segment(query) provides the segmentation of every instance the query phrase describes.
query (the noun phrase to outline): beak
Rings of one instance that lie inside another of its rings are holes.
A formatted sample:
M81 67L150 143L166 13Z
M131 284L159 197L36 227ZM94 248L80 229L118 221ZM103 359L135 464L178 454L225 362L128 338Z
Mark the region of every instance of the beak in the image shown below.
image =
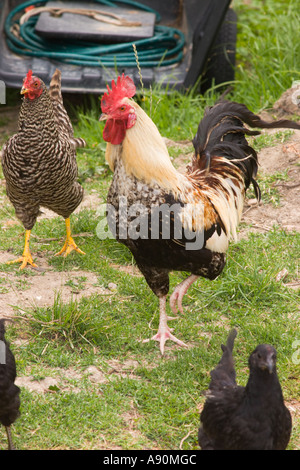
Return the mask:
M26 88L22 87L21 92L20 90L20 94L22 94L22 95L29 92L30 91Z
M270 374L273 372L274 363L273 362L271 359L268 359L267 362L267 368Z
M266 370L271 374L273 371L274 364L272 360L273 359L267 358L265 362L261 364L261 368L262 370Z
M110 117L106 114L102 113L100 116L99 121L104 121L108 119Z

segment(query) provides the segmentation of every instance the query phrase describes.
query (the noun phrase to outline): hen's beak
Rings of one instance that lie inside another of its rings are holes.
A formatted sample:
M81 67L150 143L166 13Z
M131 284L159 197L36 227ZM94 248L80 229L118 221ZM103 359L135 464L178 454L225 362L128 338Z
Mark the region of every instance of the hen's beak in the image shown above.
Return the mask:
M271 374L273 372L274 364L273 360L271 358L267 358L266 361L263 362L260 367L263 370L269 370L267 371Z
M20 92L21 95L22 93L22 95L29 92L29 90L27 88L23 87L22 88Z
M269 371L270 375L273 371L274 364L272 359L268 358L267 362L266 366L267 364L267 370Z
M106 114L102 113L100 116L99 121L104 121L108 119L110 117Z

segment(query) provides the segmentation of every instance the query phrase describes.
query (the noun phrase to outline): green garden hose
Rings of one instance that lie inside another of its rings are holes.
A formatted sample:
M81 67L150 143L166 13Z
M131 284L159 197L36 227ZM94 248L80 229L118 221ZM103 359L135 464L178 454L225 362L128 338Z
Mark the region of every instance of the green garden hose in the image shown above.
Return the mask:
M35 33L35 27L38 17L34 16L29 18L24 24L20 25L16 16L30 6L44 6L47 1L31 0L21 4L10 12L5 21L5 33L8 47L15 53L20 55L51 59L69 64L92 67L136 67L136 61L132 42L113 44L98 44L90 42L77 40L75 41L65 40L58 42L45 39ZM156 24L153 37L134 41L138 55L138 59L141 67L154 67L172 65L181 61L183 56L183 49L185 41L184 34L179 30L174 28ZM95 3L117 8L117 4L121 4L157 14L155 20L160 21L160 15L152 9L133 0L95 0ZM15 33L17 26L18 34Z

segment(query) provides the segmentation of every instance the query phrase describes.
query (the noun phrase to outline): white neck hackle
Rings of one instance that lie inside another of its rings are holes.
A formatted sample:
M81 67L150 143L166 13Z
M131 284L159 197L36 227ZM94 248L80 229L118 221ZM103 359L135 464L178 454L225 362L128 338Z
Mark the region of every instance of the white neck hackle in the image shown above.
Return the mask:
M182 175L178 173L172 164L166 145L156 126L153 122L137 103L126 98L126 102L130 104L134 109L136 116L136 121L133 127L127 130L122 144L118 145L107 144L106 155L106 159L112 171L114 171L116 157L121 157L127 174L136 178L150 185L157 184L166 190L170 190L176 193L180 190L180 182Z

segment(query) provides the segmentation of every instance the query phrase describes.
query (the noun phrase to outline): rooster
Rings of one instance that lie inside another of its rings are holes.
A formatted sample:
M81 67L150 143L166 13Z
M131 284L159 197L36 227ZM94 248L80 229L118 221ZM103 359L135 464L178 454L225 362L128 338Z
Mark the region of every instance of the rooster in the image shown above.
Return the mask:
M283 127L300 128L298 124L285 120L270 123L263 121L243 105L233 102L221 102L206 111L193 141L195 154L185 174L177 171L171 162L166 145L155 124L138 104L132 99L137 89L131 79L123 74L108 87L101 100L101 121L106 120L103 137L107 144L105 157L114 174L107 198L107 214L108 224L116 239L128 247L147 283L159 300L160 318L158 332L151 339L159 341L161 354L164 354L165 342L169 339L181 346L188 347L185 343L174 336L168 324L166 301L169 290L169 274L172 270L192 273L176 287L170 298L171 309L175 314L179 311L183 312L182 300L188 289L200 276L213 280L222 272L225 264L225 255L231 238L236 239L236 229L241 218L246 189L252 183L259 198L259 189L255 179L257 168L257 153L248 145L245 134L259 134L244 127L243 122L255 127ZM140 222L140 234L135 230L137 218ZM138 208L140 217L135 216Z
M236 382L236 376L232 354L234 343L237 333L234 328L229 334L226 345L221 345L223 353L221 359L215 369L211 371L211 379L204 406L200 416L200 427L198 433L198 441L202 450L285 450L289 442L292 428L291 414L285 405L280 383L276 372L276 351L273 346L266 344L259 344L251 354L248 361L250 373L246 386L239 386Z
M40 212L40 206L48 208L65 218L66 232L66 239L64 247L56 254L66 256L73 250L85 254L76 245L71 235L70 216L83 199L83 189L77 181L77 175L76 148L84 146L86 142L80 138L74 138L72 125L63 104L61 92L61 72L56 68L50 83L49 92L41 79L33 75L30 69L23 82L21 93L24 97L20 112L18 132L9 139L2 149L2 164L6 185L7 195L15 209L16 215L25 226L25 243L23 255L10 263L21 262L20 270L24 268L29 264L35 266L29 247L31 231Z

